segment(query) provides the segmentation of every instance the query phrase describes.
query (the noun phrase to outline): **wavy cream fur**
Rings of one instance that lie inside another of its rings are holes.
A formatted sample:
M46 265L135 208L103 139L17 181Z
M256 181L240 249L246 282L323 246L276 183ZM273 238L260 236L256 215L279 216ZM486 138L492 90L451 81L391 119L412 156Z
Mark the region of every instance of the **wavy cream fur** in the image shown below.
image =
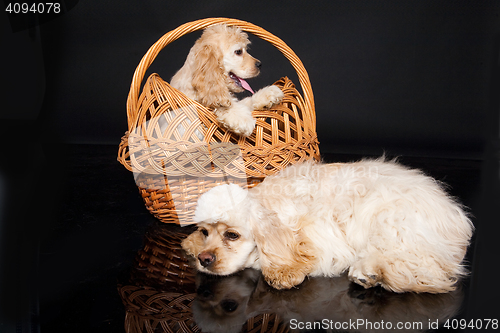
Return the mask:
M301 283L306 276L337 276L347 271L350 279L366 288L377 285L396 292L412 291L438 293L453 290L457 279L466 273L462 264L473 230L473 225L459 204L447 195L440 183L418 171L380 159L341 164L301 163L286 169L246 192L235 185L222 185L207 192L199 200L194 219L200 223L200 229L183 241L183 248L195 258L201 253L213 253L217 260L205 268L197 261L197 269L212 274L227 275L247 267L261 269L268 283L278 289L293 287ZM240 235L238 239L228 239L227 230Z
M247 34L237 27L232 27L222 24L207 27L191 49L182 68L172 78L171 85L193 99L207 107L214 108L218 121L225 127L237 134L248 137L253 132L256 122L252 115L252 111L266 109L280 102L285 94L276 86L268 86L258 91L252 96L239 101L234 94L245 90L231 78L230 72L243 79L250 79L260 74L260 61L254 58L246 51L250 42Z

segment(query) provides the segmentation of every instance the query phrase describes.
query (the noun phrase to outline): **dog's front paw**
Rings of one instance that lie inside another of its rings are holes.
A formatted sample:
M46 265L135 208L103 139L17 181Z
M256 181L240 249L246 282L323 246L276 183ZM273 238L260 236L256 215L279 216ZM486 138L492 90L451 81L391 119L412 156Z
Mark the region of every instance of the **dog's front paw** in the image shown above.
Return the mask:
M252 105L255 110L262 110L271 108L274 105L278 104L282 101L284 97L284 93L282 91L278 86L273 85L263 88L255 93L252 97Z
M291 268L281 268L276 270L264 269L263 270L264 277L267 283L274 288L279 290L284 289L290 289L300 284L304 281L306 275L298 271Z
M237 106L239 107L234 107L226 112L218 115L218 121L226 128L232 132L239 135L246 137L251 135L255 128L256 123L256 119L252 117L251 111L242 106Z
M362 260L355 263L349 268L349 272L348 274L349 280L355 283L364 287L365 288L369 288L380 285L380 281L379 274L375 266L367 260Z

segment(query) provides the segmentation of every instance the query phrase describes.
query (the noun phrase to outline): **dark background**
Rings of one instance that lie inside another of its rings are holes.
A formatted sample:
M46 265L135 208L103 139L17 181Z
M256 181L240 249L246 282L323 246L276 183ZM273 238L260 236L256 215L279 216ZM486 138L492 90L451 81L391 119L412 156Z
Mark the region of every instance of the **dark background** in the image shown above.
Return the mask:
M125 103L133 71L148 48L163 34L186 22L207 17L228 17L246 20L262 27L284 40L302 60L309 74L315 96L319 135L324 152L358 152L379 154L383 149L408 154L481 158L484 150L488 113L494 109L492 84L499 46L499 2L495 1L365 1L255 1L250 4L231 1L85 1L81 2L67 1L68 12L30 31L22 30L13 34L8 21L3 25L7 54L7 104L3 108L4 117L12 119L35 119L42 115L45 128L57 141L70 143L115 144L126 129ZM285 75L293 77L294 71L285 58L270 45L253 37L252 53L264 63L262 77L250 83L257 89ZM192 34L173 43L161 52L152 69L168 80L182 64L197 34ZM10 21L17 30L22 27L18 17Z
M500 39L500 1L370 1L179 1L62 1L62 13L58 15L1 14L2 72L2 98L0 106L0 138L2 145L0 176L0 307L4 315L0 330L9 328L10 319L25 315L27 302L38 290L34 267L38 265L39 248L52 234L58 223L70 180L67 167L74 145L117 146L126 129L126 99L135 67L149 47L165 33L186 22L208 17L231 17L251 22L282 38L297 54L308 71L315 96L318 131L321 153L328 154L380 155L443 158L479 163L482 195L475 215L493 217L483 226L485 243L483 264L489 254L498 263L495 239L498 201L499 111L500 80L499 61ZM281 54L270 45L253 36L251 53L263 62L262 75L250 83L255 90L286 75L298 84L293 68ZM181 67L190 47L200 34L194 33L166 46L150 69L167 80ZM479 289L498 279L486 264L478 283ZM109 149L110 160L115 158L115 149ZM116 173L124 172L123 167L116 163Z

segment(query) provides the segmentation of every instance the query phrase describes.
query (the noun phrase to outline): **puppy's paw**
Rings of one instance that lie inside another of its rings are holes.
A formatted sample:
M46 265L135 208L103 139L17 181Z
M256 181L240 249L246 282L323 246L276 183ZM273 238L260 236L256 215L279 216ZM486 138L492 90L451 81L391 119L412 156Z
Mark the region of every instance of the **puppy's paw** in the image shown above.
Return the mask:
M243 107L235 107L222 114L218 115L218 120L221 124L223 126L232 132L239 135L246 137L251 135L254 130L256 123L256 119L252 117L251 111Z
M263 110L271 108L272 106L280 103L284 99L284 94L279 87L274 85L268 86L263 88L255 93L252 97L252 105L255 110Z
M348 274L349 280L364 287L365 288L369 288L380 285L381 283L379 275L375 266L367 260L360 260L352 265L349 269L349 273Z
M306 275L297 270L291 269L293 268L280 268L276 270L265 269L262 271L265 279L268 284L274 288L279 290L284 289L290 289L300 284L304 281Z

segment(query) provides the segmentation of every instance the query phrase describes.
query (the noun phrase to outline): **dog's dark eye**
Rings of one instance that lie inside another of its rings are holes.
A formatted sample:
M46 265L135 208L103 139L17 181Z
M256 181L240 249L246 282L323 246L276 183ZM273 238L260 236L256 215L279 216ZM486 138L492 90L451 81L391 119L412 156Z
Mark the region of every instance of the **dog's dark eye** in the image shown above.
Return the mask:
M240 236L239 234L235 232L227 231L226 233L225 231L224 237L230 240L237 240Z
M242 49L238 49L233 52L237 55L242 55L243 51Z
M208 236L208 231L207 230L202 228L203 229L198 230L205 236Z

